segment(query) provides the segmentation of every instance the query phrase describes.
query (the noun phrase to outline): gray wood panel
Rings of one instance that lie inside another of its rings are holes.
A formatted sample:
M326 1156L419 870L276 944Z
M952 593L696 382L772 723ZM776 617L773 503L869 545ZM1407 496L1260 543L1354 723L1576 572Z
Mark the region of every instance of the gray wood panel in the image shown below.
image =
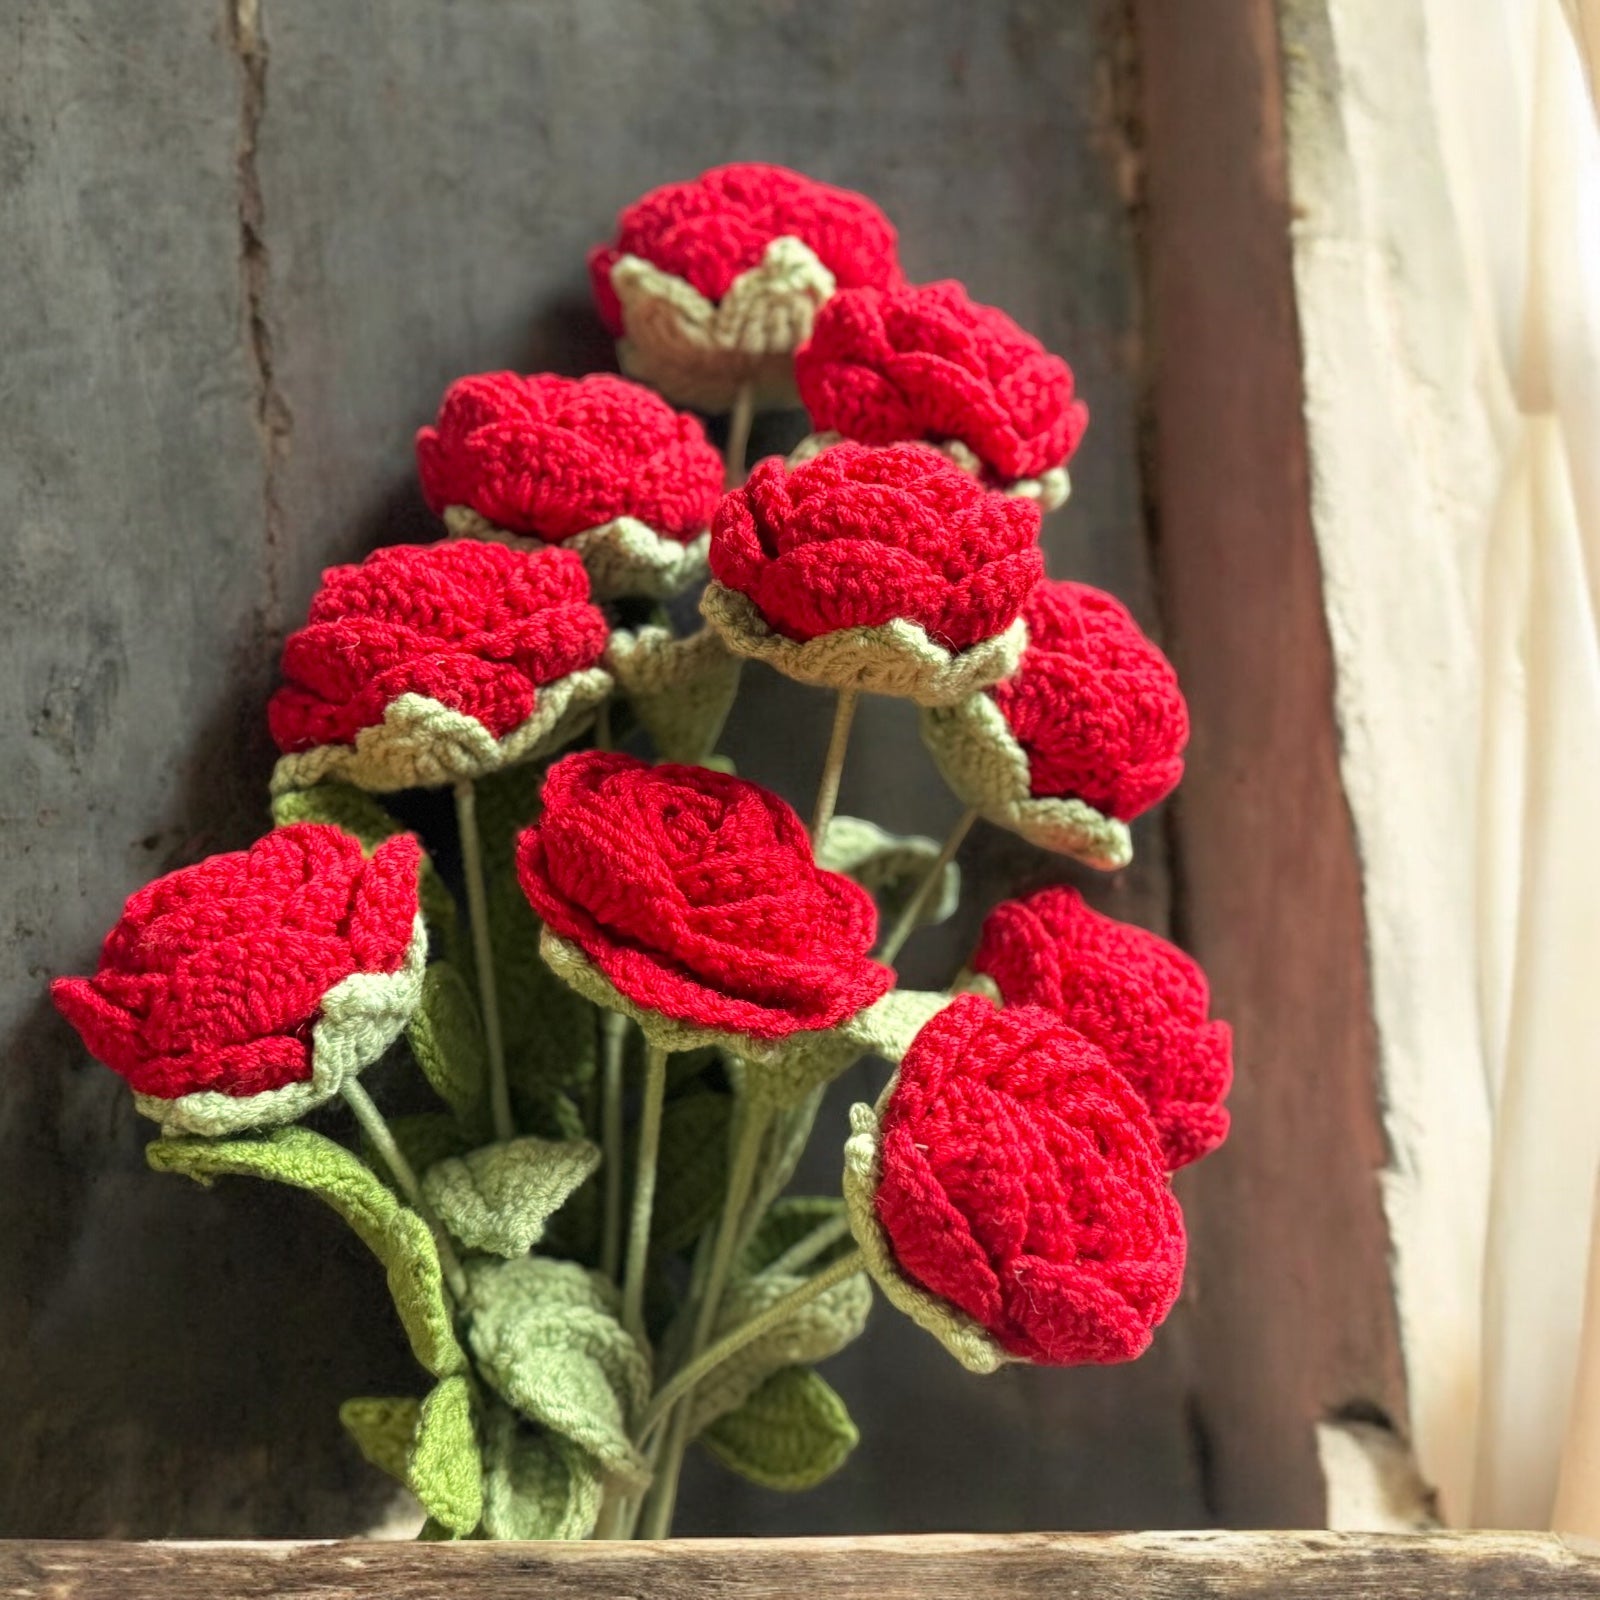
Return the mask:
M113 1078L87 1063L41 997L49 973L84 969L126 893L157 871L248 839L260 826L268 756L260 720L277 644L329 562L433 530L412 484L410 437L453 375L496 365L580 371L610 360L587 303L582 254L633 194L726 158L773 158L875 193L898 221L914 276L959 275L1071 356L1095 414L1069 506L1049 526L1051 569L1108 585L1155 621L1138 474L1137 271L1116 73L1125 26L1119 4L689 0L382 0L334 7L296 0L124 10L104 0L17 0L0 28L0 197L11 269L0 286L8 422L0 447L11 583L0 600L15 667L0 688L10 772L0 844L0 901L14 926L1 951L0 1034L11 1071L0 1113L8 1214L0 1234L1 1530L32 1535L333 1533L362 1527L382 1492L337 1431L337 1400L409 1381L375 1271L311 1203L235 1184L208 1195L143 1171L143 1134ZM1191 1434L1183 1309L1150 1359L1129 1369L971 1379L885 1307L864 1341L829 1370L863 1422L864 1448L834 1485L792 1500L753 1491L706 1465L690 1473L682 1525L691 1532L1194 1525L1207 1515ZM954 813L901 705L868 701L860 718L842 805L897 826L939 831ZM823 700L753 670L727 741L743 772L807 799L829 715ZM958 924L913 946L910 981L939 981L957 966L986 904L1063 872L1015 841L981 830L970 847L971 897ZM1156 824L1107 903L1159 927L1168 909L1161 830ZM866 1071L837 1092L813 1175L834 1181L844 1104L873 1087ZM776 419L757 440L781 445L789 422Z

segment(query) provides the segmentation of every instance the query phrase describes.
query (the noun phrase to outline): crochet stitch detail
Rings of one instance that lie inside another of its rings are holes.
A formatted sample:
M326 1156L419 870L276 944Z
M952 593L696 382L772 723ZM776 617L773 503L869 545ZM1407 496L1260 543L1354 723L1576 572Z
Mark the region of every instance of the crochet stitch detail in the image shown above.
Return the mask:
M552 765L544 784L542 817L520 839L516 869L529 903L554 934L579 946L610 982L639 1005L696 1026L771 1040L805 1029L828 1029L877 998L893 983L893 972L869 958L878 920L871 896L847 879L816 866L803 823L781 799L755 784L701 767L648 764L621 753L579 752Z
M1070 477L1065 466L1047 470L1036 477L1023 478L993 486L1006 496L1036 501L1043 515L1064 505L1070 496ZM791 468L811 459L838 444L847 442L844 435L835 430L808 433L789 453L785 460ZM984 476L983 463L972 450L959 440L921 440L977 479Z
M332 826L301 824L278 828L247 850L219 856L162 877L134 894L106 939L93 977L56 979L51 997L93 1054L130 1082L140 1110L179 1130L209 1133L290 1120L336 1093L344 1080L374 1061L400 1032L416 1003L426 947L417 898L421 848L409 834L386 841L367 860L357 839Z
M498 372L460 378L446 391L435 426L420 429L415 444L423 494L436 514L454 505L469 508L499 529L556 544L625 516L682 545L705 531L723 488L723 465L697 418L675 411L649 389L605 373L578 378Z
M1232 1079L1232 1034L1226 1022L1208 1020L1209 990L1202 968L1182 951L1152 933L1093 911L1076 890L1061 886L997 906L984 923L971 968L1009 1005L1043 1006L1098 1046L1139 1092L1159 1133L1167 1166L1174 1170L1211 1152L1225 1141L1230 1121L1223 1103Z
M958 440L973 452L991 483L1033 479L1064 466L1076 449L1088 424L1087 406L1075 398L1072 369L1000 310L971 300L961 283L951 280L914 287L842 289L817 316L810 339L796 354L796 380L815 428L877 446L905 440Z
M879 1179L873 1203L900 1273L979 1324L1013 1357L1055 1365L1125 1361L1142 1353L1179 1294L1184 1256L1183 1221L1165 1174L1153 1129L1138 1096L1096 1047L1038 1007L998 1011L977 995L959 996L923 1029L907 1053L877 1116Z

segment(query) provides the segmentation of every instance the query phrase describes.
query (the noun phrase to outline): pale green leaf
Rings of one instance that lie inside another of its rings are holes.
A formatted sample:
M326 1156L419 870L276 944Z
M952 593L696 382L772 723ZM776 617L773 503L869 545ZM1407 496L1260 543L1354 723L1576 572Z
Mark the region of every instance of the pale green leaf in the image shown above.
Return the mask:
M599 1513L604 1485L591 1459L584 1451L562 1437L525 1425L507 1407L492 1406L486 1428L483 1532L491 1539L548 1540L582 1540L593 1532Z
M487 1095L487 1065L485 1041L478 1003L461 974L451 963L441 961L430 964L424 974L421 1001L405 1033L413 1055L432 1088L452 1110L465 1128L483 1130Z
M418 1361L438 1377L465 1371L467 1358L456 1339L435 1243L425 1221L401 1202L354 1154L332 1140L295 1125L250 1138L221 1141L156 1139L145 1148L148 1162L155 1170L181 1173L205 1185L223 1175L248 1175L292 1185L313 1193L340 1213L386 1269L390 1291Z
M543 1237L548 1220L600 1165L600 1149L587 1141L554 1142L530 1136L492 1144L431 1166L422 1180L426 1199L451 1233L469 1248L509 1257L522 1256Z
M813 1488L838 1471L859 1442L859 1433L842 1399L817 1373L804 1366L787 1366L773 1373L738 1407L715 1421L705 1431L700 1440L725 1466L759 1485L773 1490L795 1491Z
M405 1482L431 1517L459 1537L470 1533L477 1527L483 1515L483 1473L474 1420L471 1387L467 1377L458 1375L443 1379L422 1402L407 1461Z

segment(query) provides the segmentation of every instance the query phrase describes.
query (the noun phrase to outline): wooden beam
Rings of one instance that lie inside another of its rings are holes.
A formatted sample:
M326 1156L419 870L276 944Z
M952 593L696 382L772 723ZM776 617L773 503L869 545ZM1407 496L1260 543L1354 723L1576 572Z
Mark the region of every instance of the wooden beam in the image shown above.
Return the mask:
M252 1544L0 1542L0 1595L11 1600L259 1600L292 1596L296 1600L471 1600L518 1596L549 1600L790 1600L814 1593L842 1600L964 1600L981 1591L990 1600L1053 1596L1103 1600L1539 1600L1600 1600L1600 1559L1578 1554L1553 1536L1529 1534L1359 1536L1316 1533L1193 1533L673 1541L653 1544L383 1543Z

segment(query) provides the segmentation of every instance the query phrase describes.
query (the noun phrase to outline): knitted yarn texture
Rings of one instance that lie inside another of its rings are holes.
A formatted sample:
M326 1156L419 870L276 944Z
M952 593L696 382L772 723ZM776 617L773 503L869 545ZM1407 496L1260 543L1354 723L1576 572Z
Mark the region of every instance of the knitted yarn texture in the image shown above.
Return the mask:
M1207 1155L1226 1139L1230 1119L1222 1103L1232 1080L1232 1034L1227 1022L1208 1020L1209 990L1203 971L1189 956L1158 936L1093 911L1074 888L1056 887L998 906L985 921L970 968L992 980L1006 1005L1042 1006L1099 1047L1139 1093L1156 1127L1167 1166L1174 1169Z
M90 978L61 978L52 983L52 999L94 1055L126 1079L146 1113L177 1127L213 1133L215 1116L235 1127L288 1120L335 1094L344 1080L375 1060L400 1032L416 1003L426 948L419 917L420 846L409 834L386 841L367 859L356 839L332 826L302 824L277 829L245 851L221 855L162 877L133 894L104 942L97 972Z
M981 1326L1010 1356L1052 1365L1125 1361L1142 1353L1179 1294L1185 1246L1181 1214L1169 1187L1151 1124L1136 1094L1096 1048L1041 1008L998 1010L977 995L964 995L940 1013L918 1034L883 1102L878 1129L878 1182L873 1206L901 1273Z
M290 636L283 651L284 684L268 703L269 728L286 758L274 779L274 788L303 787L333 775L368 789L393 789L480 775L512 760L529 759L557 738L571 737L611 685L599 664L609 634L604 616L590 601L588 580L575 553L552 548L521 549L464 541L380 549L360 564L329 569L310 609L308 625Z
M1075 397L1072 369L998 309L972 301L959 281L918 286L841 289L817 315L811 338L796 354L796 383L815 428L875 446L906 440L957 441L972 452L986 480L997 485L1041 478L1067 464L1089 423L1087 406Z
M703 1028L773 1040L804 1029L827 1029L871 1003L893 984L893 972L869 958L878 920L871 896L849 880L816 866L805 827L784 801L753 783L702 767L649 764L619 753L580 752L553 764L545 781L542 816L519 840L516 869L527 900L552 934L579 947L617 990L642 1007Z

